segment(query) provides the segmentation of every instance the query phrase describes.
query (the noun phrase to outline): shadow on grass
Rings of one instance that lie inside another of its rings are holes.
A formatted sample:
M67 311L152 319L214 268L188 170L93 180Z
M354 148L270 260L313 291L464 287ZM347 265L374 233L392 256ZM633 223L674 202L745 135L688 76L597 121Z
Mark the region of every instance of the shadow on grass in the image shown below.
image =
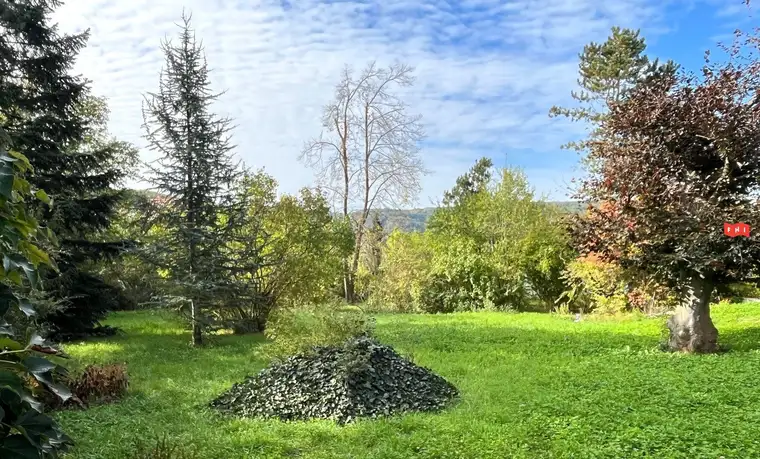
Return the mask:
M455 352L496 351L510 353L578 355L595 355L623 351L632 352L659 349L661 338L658 332L627 333L612 329L608 330L598 327L586 327L581 324L574 324L563 329L532 327L485 325L474 326L466 324L442 323L431 326L413 323L395 325L394 330L381 330L378 334L381 340L415 352Z
M734 329L730 329L723 331L719 330L719 343L726 348L726 352L750 352L760 350L760 327L747 327L749 328Z

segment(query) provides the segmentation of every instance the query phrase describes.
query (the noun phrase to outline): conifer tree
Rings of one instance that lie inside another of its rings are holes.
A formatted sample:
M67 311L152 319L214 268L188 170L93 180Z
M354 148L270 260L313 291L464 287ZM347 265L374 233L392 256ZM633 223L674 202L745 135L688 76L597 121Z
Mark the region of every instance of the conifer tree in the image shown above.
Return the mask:
M160 79L158 92L147 94L143 108L145 136L151 149L162 155L149 168L148 179L164 198L160 214L168 229L166 239L154 250L155 260L162 260L172 280L179 286L183 297L190 303L193 326L193 345L202 345L201 310L208 293L213 290L219 278L219 255L227 230L222 215L234 215L231 209L234 198L231 185L240 178L240 170L232 157L233 146L230 142L231 120L211 113L211 104L221 95L211 92L208 68L202 43L197 42L190 24L191 17L183 12L178 44L166 39L160 44L166 60Z
M120 192L116 188L129 169L126 158L134 158L135 150L125 143L116 141L104 135L106 110L102 101L91 97L86 79L71 73L77 54L86 44L88 32L70 35L59 34L55 26L51 25L50 16L61 3L57 0L0 0L0 126L9 134L11 147L25 153L36 173L31 179L33 186L46 190L56 203L51 207L41 203L36 210L40 221L54 231L60 240L60 250L54 254L60 268L60 273L47 272L47 290L55 299L64 301L64 309L47 318L53 332L58 338L92 332L105 313L104 298L114 298L118 291L104 283L99 277L79 269L89 260L118 253L123 246L122 241L111 242L101 240L99 234L109 226L114 207L120 198Z
M592 42L585 46L579 57L579 77L577 81L580 91L571 91L571 97L579 104L574 107L551 107L550 117L564 117L589 124L590 132L587 139L579 142L570 142L563 147L583 152L599 134L599 125L612 105L622 102L633 88L641 82L659 75L667 74L674 75L679 68L672 60L661 64L658 59L652 60L645 54L646 43L639 30L613 27L607 40L602 43ZM585 157L585 164L590 170L595 166Z

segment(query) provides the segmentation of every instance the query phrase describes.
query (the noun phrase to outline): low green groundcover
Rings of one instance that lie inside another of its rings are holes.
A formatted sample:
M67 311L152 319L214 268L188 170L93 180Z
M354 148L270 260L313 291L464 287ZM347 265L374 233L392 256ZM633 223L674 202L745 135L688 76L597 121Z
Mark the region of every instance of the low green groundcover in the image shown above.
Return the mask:
M233 387L212 402L211 406L227 413L245 417L277 418L284 420L331 419L343 424L360 417L386 416L411 411L435 411L441 409L459 395L457 389L446 380L398 355L393 349L367 337L360 337L348 341L344 345L315 348L314 352L291 357L280 363L276 363Z

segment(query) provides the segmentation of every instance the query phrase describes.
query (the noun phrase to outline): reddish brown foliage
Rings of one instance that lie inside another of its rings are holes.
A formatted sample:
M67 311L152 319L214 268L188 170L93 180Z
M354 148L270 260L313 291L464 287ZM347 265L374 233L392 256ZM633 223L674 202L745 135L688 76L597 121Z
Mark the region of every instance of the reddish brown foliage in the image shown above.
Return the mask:
M721 65L706 64L701 75L662 75L643 83L633 91L628 99L611 107L609 116L602 122L601 135L590 144L589 156L600 164L600 172L584 182L578 197L602 204L577 220L573 231L578 248L582 253L597 252L601 258L620 260L623 265L647 270L675 283L682 276L699 272L715 280L743 278L760 260L760 244L751 238L731 239L722 235L723 222L741 222L760 225L760 212L755 204L760 174L760 106L756 90L760 85L760 64L749 51L758 47L758 39L750 37L728 50L731 60Z
M129 379L127 376L127 366L119 364L112 364L110 365L89 365L77 378L73 380L69 386L74 394L86 403L91 403L95 401L110 401L117 400L126 394L129 387Z
M81 407L94 403L111 402L119 399L126 395L128 388L128 377L125 364L108 364L106 365L89 365L80 373L67 375L64 381L74 395L73 399L64 406L75 404ZM60 404L55 400L51 398L44 402L52 408L61 408Z

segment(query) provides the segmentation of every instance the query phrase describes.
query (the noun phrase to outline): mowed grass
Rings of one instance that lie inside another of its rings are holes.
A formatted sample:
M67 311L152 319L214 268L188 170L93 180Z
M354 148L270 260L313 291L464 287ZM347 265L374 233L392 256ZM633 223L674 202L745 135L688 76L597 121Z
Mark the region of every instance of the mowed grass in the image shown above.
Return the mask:
M129 458L136 440L149 441L164 435L197 449L199 458L556 458L760 458L760 321L760 304L715 306L714 315L723 342L733 349L720 355L696 356L663 353L657 350L664 319L586 319L576 324L571 318L546 314L468 313L448 315L379 315L377 333L381 340L453 382L461 390L461 400L447 411L436 414L414 414L339 427L327 421L290 423L224 418L204 406L234 383L264 367L257 354L264 341L260 336L222 336L210 347L195 350L188 346L189 335L174 318L165 314L138 312L113 314L107 323L124 328L125 335L65 347L79 363L127 362L131 380L131 394L120 403L61 413L56 416L77 444L70 458Z

